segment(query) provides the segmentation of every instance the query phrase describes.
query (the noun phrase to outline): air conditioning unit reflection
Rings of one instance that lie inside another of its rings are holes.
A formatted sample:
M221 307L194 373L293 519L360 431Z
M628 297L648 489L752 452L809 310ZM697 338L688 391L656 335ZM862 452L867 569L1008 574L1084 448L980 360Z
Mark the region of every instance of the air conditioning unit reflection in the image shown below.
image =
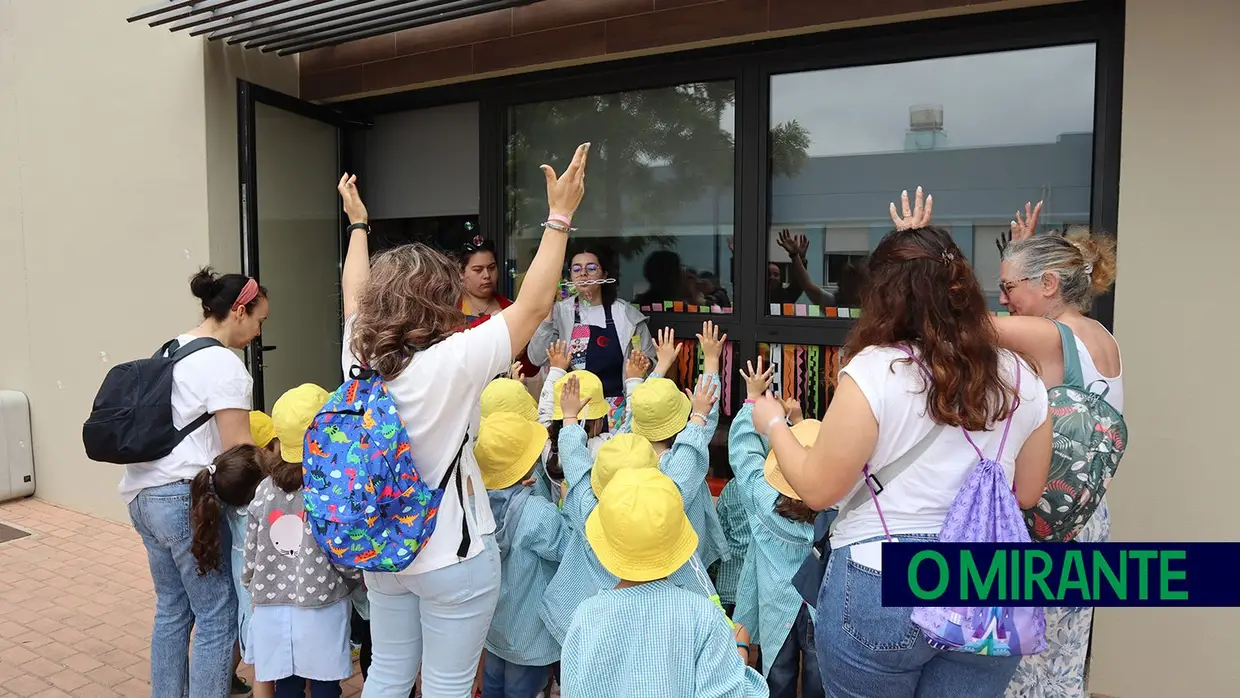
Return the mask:
M935 131L942 130L944 126L944 110L942 105L915 105L910 108L909 126L911 131Z

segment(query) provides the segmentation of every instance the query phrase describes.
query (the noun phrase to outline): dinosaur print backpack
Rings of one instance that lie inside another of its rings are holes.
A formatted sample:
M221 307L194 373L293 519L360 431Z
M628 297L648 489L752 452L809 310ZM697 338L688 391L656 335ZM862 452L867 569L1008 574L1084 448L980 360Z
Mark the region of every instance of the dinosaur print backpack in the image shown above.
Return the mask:
M438 488L429 486L420 476L412 458L407 431L381 377L374 372L354 366L349 379L335 391L311 423L305 435L303 490L306 517L316 541L332 562L345 567L375 572L398 572L408 567L435 530L437 512L447 484L457 471L461 455L460 448Z

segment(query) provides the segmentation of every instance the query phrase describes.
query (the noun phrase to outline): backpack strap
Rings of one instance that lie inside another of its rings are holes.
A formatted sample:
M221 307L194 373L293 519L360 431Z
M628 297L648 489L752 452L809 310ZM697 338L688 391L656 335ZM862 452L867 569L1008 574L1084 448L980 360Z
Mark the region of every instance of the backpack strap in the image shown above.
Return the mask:
M920 459L932 444L943 431L943 425L935 424L927 434L905 453L882 469L883 477L882 481L870 471L868 462L863 469L863 477L866 487L857 491L844 504L839 507L835 522L842 521L848 513L858 508L868 500L873 498L881 520L882 514L876 496Z
M469 441L469 434L467 429L461 445L458 449L447 471L437 488L445 491L451 479L455 476L457 485L458 497L461 504L462 514L462 539L457 554L458 558L465 558L468 553L471 541L469 532L468 515L465 497L464 485L459 466L464 449Z
M1074 334L1068 326L1056 320L1052 320L1060 334L1064 368L1064 375L1063 384L1079 388L1085 388L1082 368L1078 349L1076 343Z
M213 337L200 337L182 346L176 338L166 344L157 352L156 357L162 357L166 355L174 364L194 353L203 349L218 346L223 348L223 344ZM191 434L203 426L213 418L214 414L208 411L193 420L177 432L177 436L174 445L178 444Z

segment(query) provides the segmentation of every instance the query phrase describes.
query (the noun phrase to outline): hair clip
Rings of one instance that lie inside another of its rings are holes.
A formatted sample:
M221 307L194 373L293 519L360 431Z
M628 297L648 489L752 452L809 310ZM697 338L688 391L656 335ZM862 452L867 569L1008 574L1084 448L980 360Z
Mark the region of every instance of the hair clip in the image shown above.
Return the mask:
M949 264L953 262L955 258L954 253L949 252L945 250L941 253L943 264Z
M1092 274L1094 267L1092 263L1086 263L1084 266L1084 273L1088 276Z

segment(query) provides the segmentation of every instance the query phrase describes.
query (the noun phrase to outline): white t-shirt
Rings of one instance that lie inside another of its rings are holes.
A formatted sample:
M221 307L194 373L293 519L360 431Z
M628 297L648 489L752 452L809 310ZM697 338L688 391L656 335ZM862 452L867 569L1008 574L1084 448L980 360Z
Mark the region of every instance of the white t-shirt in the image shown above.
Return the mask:
M251 410L253 381L241 359L229 349L221 346L202 349L179 361L174 367L171 397L174 427L181 429L205 413L229 409ZM204 467L212 462L223 450L217 422L213 419L189 435L164 458L150 463L128 465L117 489L128 504L141 490L191 479ZM180 347L200 338L192 335L177 336Z
M437 344L416 354L402 373L385 384L406 427L411 446L411 455L421 477L432 487L437 486L446 473L468 430L471 440L463 449L459 469L465 480L465 497L468 502L470 482L474 496L469 518L470 546L465 559L472 558L483 550L482 536L494 532L495 525L479 468L473 455L472 440L477 434L480 418L480 393L495 376L509 369L512 358L511 340L503 312L478 326L452 335ZM436 528L429 541L402 574L417 574L435 570L460 562L457 553L461 540L463 507L455 480L449 482L438 511ZM359 364L350 348L353 316L346 321L343 339L342 366L347 376L352 366Z
M908 357L900 348L868 347L856 356L840 371L854 379L870 405L879 427L878 439L869 462L871 471L882 481L882 469L912 449L936 426L927 413L920 366L896 361ZM938 534L948 509L979 457L959 427L943 427L921 457L877 496L891 534ZM1001 463L1009 484L1014 476L1016 458L1028 436L1048 418L1047 389L1039 377L1021 360L1020 403L1013 416ZM833 550L885 533L872 499L870 499L838 521L830 539ZM989 459L996 456L1003 433L1003 423L996 423L989 431L969 433L975 443ZM1000 351L1001 370L1009 381L1014 381L1016 357L1008 351ZM841 502L846 502L865 484L860 480Z

